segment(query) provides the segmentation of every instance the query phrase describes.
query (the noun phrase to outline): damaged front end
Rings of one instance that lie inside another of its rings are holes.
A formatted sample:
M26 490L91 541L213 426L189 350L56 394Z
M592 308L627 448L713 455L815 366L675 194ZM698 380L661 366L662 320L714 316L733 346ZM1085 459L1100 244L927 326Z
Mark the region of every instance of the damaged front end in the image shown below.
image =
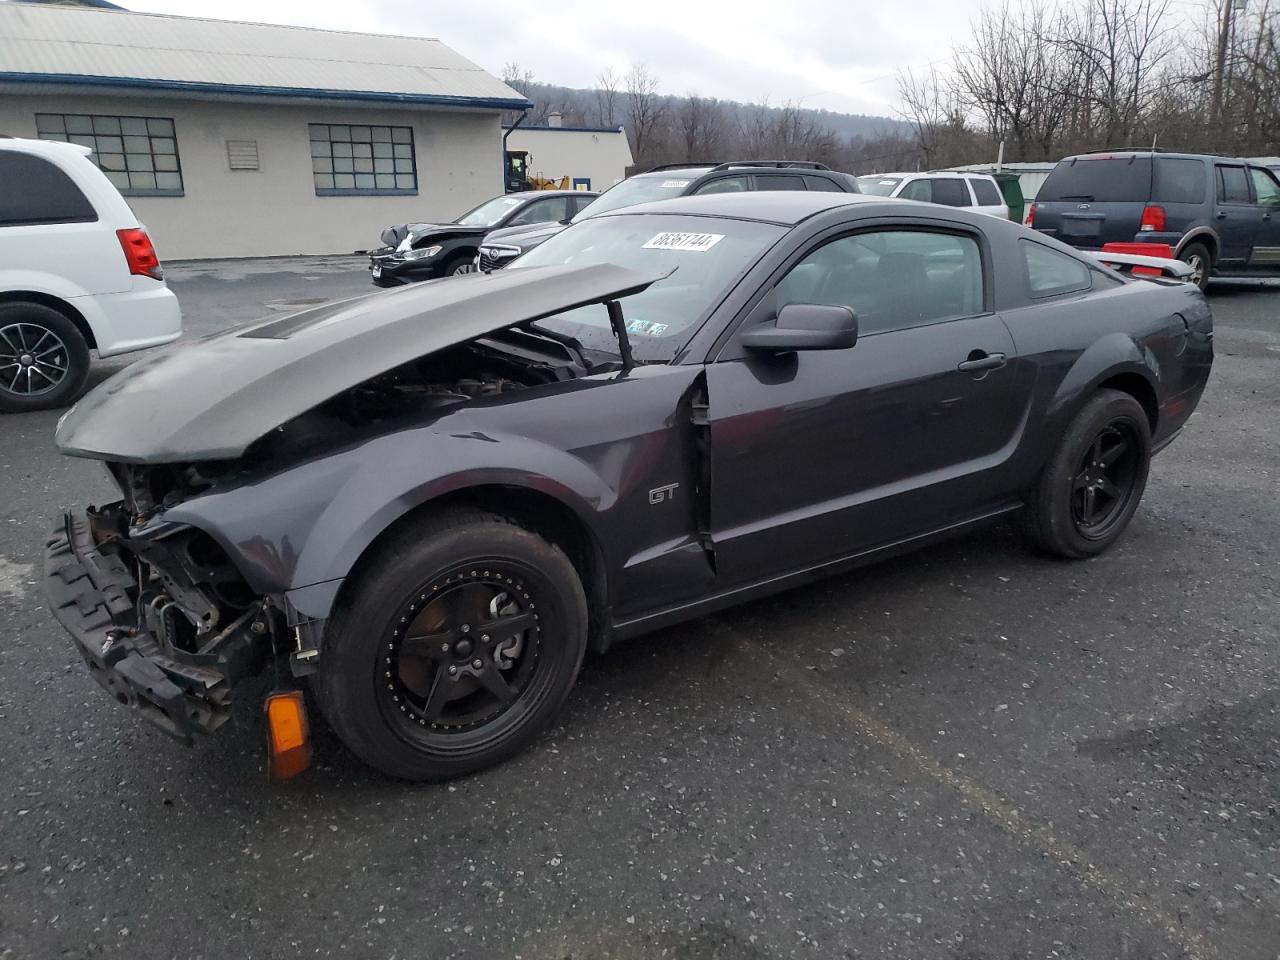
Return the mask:
M195 734L213 733L230 717L232 690L241 679L261 673L271 659L276 633L285 628L283 614L265 598L254 596L220 548L203 532L176 524L137 524L139 518L124 501L78 514L66 513L47 539L45 561L45 587L53 614L72 637L93 678L119 702L134 707L163 730L189 744Z

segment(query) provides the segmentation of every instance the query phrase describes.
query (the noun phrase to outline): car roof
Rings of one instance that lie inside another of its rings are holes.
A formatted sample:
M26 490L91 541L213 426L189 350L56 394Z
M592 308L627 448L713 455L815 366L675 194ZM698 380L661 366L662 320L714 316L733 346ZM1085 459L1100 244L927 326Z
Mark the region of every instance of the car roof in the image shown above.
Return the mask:
M1135 157L1148 157L1178 159L1190 159L1206 161L1219 161L1224 160L1244 163L1243 158L1224 155L1176 152L1160 150L1140 149L1117 149L1096 151L1068 156L1059 162L1079 160L1129 159Z
M580 194L593 195L598 195L598 191L588 191L565 189L555 189L551 190L538 190L518 191L506 194L504 195L509 198L528 199L532 199L540 197L551 197L565 195L576 195Z
M976 171L954 170L934 170L932 171L892 172L859 175L858 179L893 178L918 178L971 176L991 178L990 174Z
M93 152L91 148L82 145L65 142L39 139L4 137L0 135L0 149L10 149L22 152L48 156L66 156L65 151L69 150L80 156L89 157Z
M603 217L633 214L680 214L724 217L769 222L784 225L794 225L812 216L840 206L862 204L883 206L895 212L902 212L903 205L911 202L861 194L820 191L779 191L753 191L683 196L624 207L597 215Z

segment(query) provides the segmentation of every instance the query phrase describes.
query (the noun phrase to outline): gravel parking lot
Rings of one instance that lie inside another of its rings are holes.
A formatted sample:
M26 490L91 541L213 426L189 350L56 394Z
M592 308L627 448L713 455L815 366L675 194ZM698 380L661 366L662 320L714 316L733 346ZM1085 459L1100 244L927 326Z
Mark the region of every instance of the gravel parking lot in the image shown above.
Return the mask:
M108 499L112 490L98 465L58 457L51 440L58 413L0 417L0 850L0 957L259 958L302 957L747 960L758 958L1174 958L1276 960L1280 951L1280 283L1214 285L1218 360L1207 394L1183 436L1156 461L1142 510L1115 551L1083 564L1033 556L1007 526L632 642L588 663L560 724L531 750L496 770L442 787L405 786L370 773L320 730L315 769L283 787L265 781L259 703L241 696L234 726L188 750L113 704L90 679L40 597L39 558L49 517L65 505ZM192 338L261 314L370 290L360 263L348 257L174 265L169 271ZM97 380L125 364L98 364Z

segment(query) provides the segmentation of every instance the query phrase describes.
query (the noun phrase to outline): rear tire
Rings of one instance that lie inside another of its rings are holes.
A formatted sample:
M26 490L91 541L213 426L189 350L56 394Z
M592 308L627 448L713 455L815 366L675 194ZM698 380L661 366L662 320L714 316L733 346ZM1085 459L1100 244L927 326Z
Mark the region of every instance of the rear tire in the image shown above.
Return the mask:
M1130 394L1105 388L1092 397L1074 418L1044 470L1028 502L1027 531L1034 543L1045 551L1065 558L1082 558L1103 553L1122 535L1138 506L1147 480L1151 456L1150 427L1145 410Z
M66 406L78 397L89 375L91 358L88 344L77 326L61 312L46 305L28 302L0 303L0 412L26 412Z
M553 719L575 682L587 645L587 602L576 570L562 551L537 535L493 515L475 510L456 510L411 522L391 537L345 592L327 627L315 686L318 702L330 726L359 759L391 776L416 781L445 780L490 767L524 748Z
M1191 281L1197 285L1202 292L1206 290L1213 267L1212 257L1207 246L1199 241L1188 244L1178 255L1178 259L1191 266L1193 273Z

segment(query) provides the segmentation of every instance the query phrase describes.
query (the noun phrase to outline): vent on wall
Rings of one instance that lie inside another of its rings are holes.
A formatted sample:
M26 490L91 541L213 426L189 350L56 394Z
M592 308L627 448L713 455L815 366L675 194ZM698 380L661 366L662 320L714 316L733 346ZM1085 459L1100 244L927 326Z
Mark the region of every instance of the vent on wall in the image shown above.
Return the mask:
M259 170L258 141L250 140L226 140L226 146L230 170Z

